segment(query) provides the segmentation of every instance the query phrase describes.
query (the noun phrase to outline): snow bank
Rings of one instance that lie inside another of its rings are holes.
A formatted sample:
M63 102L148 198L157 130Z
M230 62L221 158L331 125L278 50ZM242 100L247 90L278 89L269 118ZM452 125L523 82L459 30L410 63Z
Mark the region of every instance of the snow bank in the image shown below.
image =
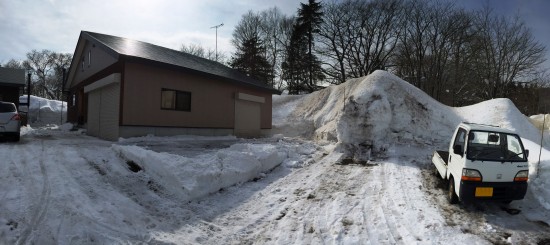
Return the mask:
M538 115L534 115L529 117L530 122L534 124L539 130L543 128L544 127L544 130L550 130L550 114L540 114ZM543 125L544 122L544 126Z
M341 149L356 158L364 159L369 157L371 151L377 153L385 151L388 146L398 142L403 143L418 142L430 144L441 144L452 134L452 130L461 120L459 116L454 113L446 106L439 103L415 87L388 72L376 71L370 75L362 78L352 79L343 84L331 87L300 97L274 96L274 106L281 105L285 106L285 113L274 113L274 123L277 119L284 124L277 125L283 133L286 130L293 132L292 129L299 128L302 136L313 138L317 140L338 142Z
M145 174L150 179L157 189L167 195L176 197L183 201L187 201L213 193L230 186L263 177L264 173L282 164L289 167L298 167L309 162L317 149L313 144L303 144L301 148L293 144L286 144L283 140L273 144L266 144L236 143L225 149L220 149L213 153L208 153L192 157L186 157L168 153L151 151L135 145L113 145L112 149L128 162L132 162L138 165L142 170L137 174Z
M31 95L30 98L30 113L28 121L29 123L37 125L58 124L67 120L66 114L67 110L67 103L60 101L47 99ZM25 95L19 98L20 103L27 103L27 96ZM26 106L20 106L20 111L28 111ZM63 115L62 117L61 112Z
M442 147L446 147L453 131L460 122L467 122L497 125L509 129L534 142L540 138L540 133L514 105L509 99L496 99L465 107L455 108L443 105L409 83L385 71L376 71L365 77L349 80L345 83L303 96L273 96L274 107L284 107L274 110L274 127L278 133L290 132L287 136L299 135L319 140L338 142L342 149L355 157L368 158L371 153L382 153L391 145L399 143L417 143Z
M538 115L534 115L529 117L529 121L539 130L538 134L540 138L543 130L544 133L542 145L547 149L550 149L550 114L540 114ZM539 141L535 141L540 143L540 139ZM544 122L544 126L543 125Z

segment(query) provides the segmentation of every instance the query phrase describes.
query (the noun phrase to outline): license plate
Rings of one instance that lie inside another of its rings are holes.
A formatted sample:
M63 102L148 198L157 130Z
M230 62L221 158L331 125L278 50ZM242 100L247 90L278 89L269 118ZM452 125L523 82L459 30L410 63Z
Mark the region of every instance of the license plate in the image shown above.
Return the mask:
M475 192L475 196L478 197L489 197L493 196L493 187L477 187Z

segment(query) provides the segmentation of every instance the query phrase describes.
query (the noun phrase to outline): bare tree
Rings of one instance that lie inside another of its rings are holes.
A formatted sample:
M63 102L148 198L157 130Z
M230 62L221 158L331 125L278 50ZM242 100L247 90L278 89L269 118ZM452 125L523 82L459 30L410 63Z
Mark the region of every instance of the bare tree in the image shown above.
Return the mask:
M433 0L412 0L407 3L407 12L405 16L409 21L403 26L403 35L401 35L394 61L396 65L397 74L421 89L436 99L450 105L462 105L464 102L462 98L469 98L476 88L471 84L472 76L472 57L471 44L473 33L472 15L463 10L458 8L451 2L444 2Z
M535 40L529 28L517 17L510 19L493 15L491 9L486 8L476 14L474 32L477 34L472 45L475 47L476 59L476 73L479 83L484 89L484 93L480 94L480 99L485 99L501 97L506 97L510 92L508 88L510 84L533 75L540 71L538 68L544 61L545 47Z
M208 48L204 48L203 46L195 44L190 44L188 45L182 44L179 51L193 55L210 60L215 61L216 61L216 52L214 49ZM217 58L217 62L224 64L227 64L228 61L226 53L218 51Z
M48 82L47 82L49 89L55 91L52 93L56 96L52 98L58 100L63 100L63 96L62 92L63 88L63 80L64 74L63 76L64 69L66 69L70 66L72 59L72 54L68 53L53 53L52 58L53 74L48 77Z
M327 74L329 82L335 84L339 84L344 82L348 79L347 68L347 58L352 45L351 39L353 38L352 32L358 27L353 24L356 24L355 17L352 13L355 9L355 5L362 4L362 2L356 1L346 1L339 4L333 2L325 5L323 24L320 27L318 51L323 60L323 64L326 66L325 73Z
M0 67L11 68L20 69L24 69L23 63L20 61L14 59L10 59L10 60L5 63L6 64L0 65Z
M339 3L326 4L324 20L320 32L320 45L318 52L324 56L324 61L327 68L326 74L332 78L332 83L341 83L351 77L358 77L366 75L377 69L385 69L396 47L401 30L403 2L399 0L382 1L378 0L368 2L357 0L350 0Z
M48 50L36 51L38 50L33 50L27 54L27 60L23 61L23 66L32 73L33 94L44 98L62 100L62 69L68 67L72 59L72 54L66 54L58 53Z
M288 23L293 23L293 19L289 18L280 11L276 6L259 13L261 22L260 28L261 30L260 36L265 47L266 57L271 66L271 72L273 76L270 82L275 89L281 89L283 85L281 78L280 80L281 70L281 66L284 55L285 45L289 43L290 37L290 32L292 29L292 25Z
M231 42L235 48L248 40L258 37L262 31L261 28L262 24L262 20L260 15L255 13L251 11L249 11L243 15L240 20L232 34L232 38Z
M292 28L293 19L282 14L278 8L274 7L257 13L250 11L244 14L233 32L231 41L234 47L241 50L243 45L251 40L258 39L262 44L264 52L263 55L269 63L271 71L268 73L272 74L268 83L276 89L282 89L284 85L281 76L281 65L284 55L284 51L289 42Z

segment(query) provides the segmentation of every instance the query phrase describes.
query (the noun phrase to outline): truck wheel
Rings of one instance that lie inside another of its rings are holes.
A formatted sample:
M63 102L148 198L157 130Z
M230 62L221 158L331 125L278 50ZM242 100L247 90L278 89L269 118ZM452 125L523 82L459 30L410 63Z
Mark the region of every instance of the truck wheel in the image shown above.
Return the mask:
M455 192L455 186L454 179L451 177L449 181L449 185L448 192L447 197L448 195L448 200L450 204L454 204L458 203L458 197Z

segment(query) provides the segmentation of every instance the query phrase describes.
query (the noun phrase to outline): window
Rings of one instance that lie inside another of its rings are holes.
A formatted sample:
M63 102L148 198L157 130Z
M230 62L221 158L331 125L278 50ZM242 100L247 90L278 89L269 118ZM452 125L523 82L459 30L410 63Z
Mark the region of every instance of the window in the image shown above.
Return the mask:
M469 160L494 161L525 161L527 160L524 154L524 150L521 144L520 138L516 135L496 132L476 131L471 131L468 140L468 152L467 156Z
M69 100L71 104L69 105L71 106L75 106L76 104L76 96L73 92L70 96L71 96L71 99Z
M453 146L453 150L456 146L460 146L461 150L464 151L465 140L466 136L466 130L460 127L456 137Z
M16 112L16 108L14 104L10 103L0 103L0 113L11 112Z
M161 94L161 109L172 110L187 111L191 111L191 92L180 91L167 89L162 89Z

